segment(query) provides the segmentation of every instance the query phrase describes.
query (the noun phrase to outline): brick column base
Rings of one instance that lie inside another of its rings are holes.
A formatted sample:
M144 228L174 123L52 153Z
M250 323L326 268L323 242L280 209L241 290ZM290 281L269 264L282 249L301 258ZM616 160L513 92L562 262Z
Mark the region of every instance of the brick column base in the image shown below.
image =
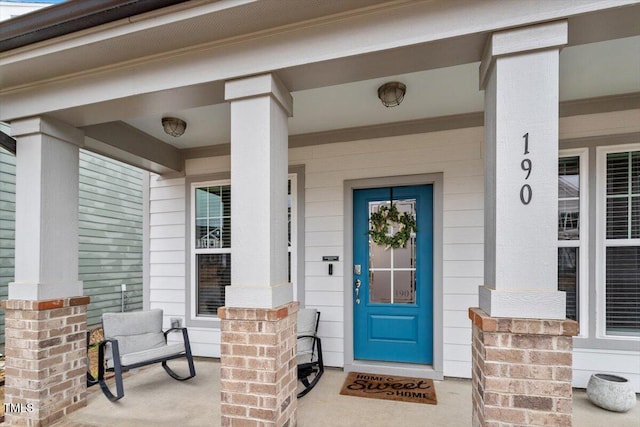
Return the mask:
M45 301L13 300L2 301L2 307L5 311L5 351L6 355L5 372L5 422L9 425L16 425L34 427L48 426L65 415L86 405L86 378L87 366L86 331L86 314L89 297L73 297Z
M279 427L292 427L296 426L297 404L296 396L297 384L296 325L298 302L293 302L274 309L221 307L218 311L221 323L221 426L263 427L268 426Z
M571 320L551 320L507 318L492 318L478 308L469 308L469 316L473 323L473 337L472 352L473 368L472 377L473 427L501 427L506 425L571 427L572 423L572 337L578 333L578 323Z

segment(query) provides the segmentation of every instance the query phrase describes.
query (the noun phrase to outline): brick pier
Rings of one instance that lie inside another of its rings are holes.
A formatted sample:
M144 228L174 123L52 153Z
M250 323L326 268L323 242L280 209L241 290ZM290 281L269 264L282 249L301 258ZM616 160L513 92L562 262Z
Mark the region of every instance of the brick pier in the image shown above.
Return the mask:
M221 307L218 312L221 322L221 404L222 426L272 427L292 427L296 425L297 406L296 314L298 310L298 302L293 302L273 309Z
M5 422L9 425L36 427L48 426L65 415L86 405L86 374L87 370L86 329L86 312L90 297L72 297L42 301L20 300L10 300L2 301L2 307L5 311L6 336L5 393Z
M505 318L492 318L478 308L469 308L469 316L473 323L473 337L472 350L473 368L472 377L473 427L501 427L509 425L527 426L531 425L564 427L572 425L572 337L578 333L578 323L571 320L552 320Z

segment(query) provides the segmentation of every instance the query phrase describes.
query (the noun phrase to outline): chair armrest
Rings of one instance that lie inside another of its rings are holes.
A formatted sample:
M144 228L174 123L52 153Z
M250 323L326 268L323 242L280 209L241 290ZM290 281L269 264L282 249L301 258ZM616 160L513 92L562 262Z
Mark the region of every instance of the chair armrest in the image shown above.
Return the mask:
M118 346L118 343L117 339L113 338L103 338L103 340L97 343L98 347L104 347L108 344L111 344L113 349L113 346Z
M182 331L186 329L185 327L173 327L163 332L166 339L169 333L175 332Z
M298 346L298 356L305 355L312 355L310 356L313 360L314 355L317 354L321 357L320 353L321 351L321 339L316 335L299 335L296 340L305 339L311 339L309 348L305 348L301 350Z
M120 359L119 346L117 339L111 338L105 338L97 344L99 351L99 358L104 362L104 349L106 348L107 344L111 344L112 357Z
M298 334L297 339L305 338L320 339L317 335L299 335Z
M105 356L105 349L108 343L111 345L111 355L115 366L117 366L120 370L120 358L119 347L117 339L106 338L98 343L98 380L104 380Z
M186 327L174 327L176 328L171 328L164 332L165 342L167 341L167 337L169 333L176 332L182 332L183 340L186 346L187 345L189 344L188 332Z

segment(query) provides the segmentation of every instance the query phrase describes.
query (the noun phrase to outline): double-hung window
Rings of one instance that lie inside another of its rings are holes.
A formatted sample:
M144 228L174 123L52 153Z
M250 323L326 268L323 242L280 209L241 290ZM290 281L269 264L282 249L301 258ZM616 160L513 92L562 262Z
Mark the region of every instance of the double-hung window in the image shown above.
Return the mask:
M640 337L640 143L618 147L603 147L598 149L599 193L598 203L600 224L598 248L598 259L604 261L598 264L605 267L599 271L598 293L605 295L599 302L600 311L604 313L604 318L599 319L598 330L600 335L624 337Z
M212 317L217 316L217 309L224 305L226 286L230 285L231 277L231 187L229 182L193 184L192 201L193 223L192 232L192 270L195 280L194 302L196 317Z
M225 304L226 287L231 284L231 228L232 214L231 209L232 187L229 180L221 181L201 182L191 184L191 235L189 243L191 250L191 308L192 318L203 320L217 318L217 309ZM295 245L297 238L297 210L296 199L297 184L296 175L291 175L289 180L288 219L289 281L294 284L294 298L296 297L297 259Z
M558 289L566 293L566 317L586 325L588 312L587 289L588 266L587 257L587 236L588 232L587 219L588 204L587 202L588 162L586 149L567 150L560 153L558 168Z

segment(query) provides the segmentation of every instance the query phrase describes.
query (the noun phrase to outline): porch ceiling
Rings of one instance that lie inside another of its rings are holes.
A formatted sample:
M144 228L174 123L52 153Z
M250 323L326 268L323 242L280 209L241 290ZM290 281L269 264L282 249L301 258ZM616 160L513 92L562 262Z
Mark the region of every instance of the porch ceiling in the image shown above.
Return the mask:
M294 116L289 119L290 134L294 135L436 117L483 111L484 93L478 89L478 62L431 70L392 75L342 84L292 92L294 103ZM564 48L561 54L560 97L564 101L640 92L640 36ZM131 118L124 121L157 139L180 148L187 148L214 145L229 142L230 113L228 104L223 103L196 108L169 111L164 114L183 118L188 124L187 132L178 139L164 133L161 126L161 114ZM399 107L385 108L377 98L377 88L385 82L398 80L407 85L407 96Z
M357 0L313 3L314 8L301 8L298 0L226 0L220 1L187 2L147 14L0 54L0 101L10 108L0 109L0 119L10 120L30 114L46 114L87 130L97 150L118 158L117 150L133 151L108 140L110 135L139 133L138 145L163 147L168 159L173 151L229 143L230 108L224 101L224 80L275 69L294 97L294 115L289 121L290 135L297 135L483 111L483 93L478 88L478 63L490 30L567 17L570 23L569 46L561 52L561 101L640 92L640 1L622 0L605 4L587 0L579 5L571 1L510 3L472 0L407 2L403 1ZM398 108L384 108L377 98L377 86L396 79L408 85L406 98ZM186 134L177 139L162 132L161 117L178 116L188 123ZM170 170L176 170L170 161L156 156L144 157L143 151L132 156L161 163ZM387 11L393 14L393 19L385 20Z

